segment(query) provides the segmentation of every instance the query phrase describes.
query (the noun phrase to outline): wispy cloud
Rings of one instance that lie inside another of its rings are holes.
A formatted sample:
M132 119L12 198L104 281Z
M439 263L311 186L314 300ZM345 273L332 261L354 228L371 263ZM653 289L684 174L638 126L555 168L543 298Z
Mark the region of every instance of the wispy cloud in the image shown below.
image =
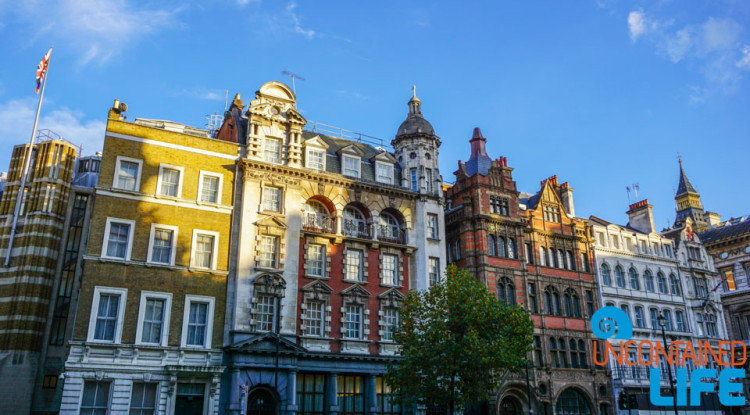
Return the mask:
M292 2L288 3L286 7L286 12L290 20L293 24L293 29L294 33L300 34L309 39L312 39L315 35L315 31L311 29L304 29L301 24L301 20L295 11L297 7L296 2Z
M672 19L659 19L647 14L642 10L635 10L628 14L627 23L631 41L635 43L641 40L654 46L657 55L674 63L688 62L699 70L707 81L707 86L690 86L689 100L693 103L700 103L705 101L707 95L711 94L711 89L718 89L731 93L741 80L744 70L750 69L750 45L742 40L743 26L734 20L723 18L710 17L701 23L689 24L677 27Z
M261 3L261 0L236 0L237 4L241 6L244 6L250 3Z
M184 9L180 8L171 10L154 8L150 9L132 4L130 0L110 0L105 2L97 0L62 0L58 2L44 2L36 0L31 0L19 3L0 1L0 16L11 16L27 27L33 35L30 41L52 34L71 45L80 52L79 65L84 66L90 64L103 64L139 42L144 37L166 29L178 26L177 16ZM40 10L44 10L45 15L56 16L49 24L39 27Z
M83 147L83 153L87 155L102 150L106 123L100 120L85 120L82 113L65 107L60 107L43 114L38 123L38 129L49 129L62 136L70 142ZM28 142L29 136L32 128L36 110L36 98L18 99L0 102L0 136L4 137L7 142L17 144ZM52 102L48 100L47 107L51 106Z
M354 91L344 90L336 90L335 93L340 96L343 97L353 98L359 100L368 100L369 96L364 95Z
M420 27L426 28L430 26L429 14L426 10L420 9L415 9L410 12L411 18L412 23Z

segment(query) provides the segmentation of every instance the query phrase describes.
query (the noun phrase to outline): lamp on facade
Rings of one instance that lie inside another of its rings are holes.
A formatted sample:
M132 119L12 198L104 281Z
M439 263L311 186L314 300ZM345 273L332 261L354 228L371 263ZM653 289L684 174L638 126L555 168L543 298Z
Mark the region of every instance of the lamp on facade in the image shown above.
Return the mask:
M671 365L667 359L668 372L670 384L670 388L671 394L673 398L673 403L674 411L675 415L678 415L677 404L677 400L675 392L674 383L674 379L672 375L672 370ZM665 329L666 325L666 319L661 311L657 318L658 325L661 327L662 334L664 345L664 350L669 350L666 335Z

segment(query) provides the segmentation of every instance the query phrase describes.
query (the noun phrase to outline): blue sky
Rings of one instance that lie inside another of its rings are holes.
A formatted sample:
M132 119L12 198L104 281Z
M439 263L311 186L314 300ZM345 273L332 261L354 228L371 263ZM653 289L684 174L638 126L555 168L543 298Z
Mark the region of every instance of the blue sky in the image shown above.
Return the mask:
M626 185L640 184L639 199L648 198L653 205L657 229L674 219L673 195L678 179L677 151L681 153L689 178L702 195L705 207L727 218L750 213L747 179L750 172L750 3L743 1L620 1L394 2L235 1L153 2L130 0L65 0L57 2L0 0L0 170L7 170L11 145L28 141L36 105L34 73L38 62L51 44L54 48L40 124L83 146L85 155L101 149L108 108L116 97L129 105L129 117L167 119L203 128L206 114L223 111L225 92L241 94L247 104L261 84L271 80L290 81L280 73L285 69L306 78L296 83L300 111L308 119L391 140L406 114L412 84L416 84L424 113L442 139L440 163L444 180L452 182L458 159L468 159L468 141L475 126L482 127L491 157L506 156L521 191L536 192L542 179L554 174L573 185L577 216L595 215L624 225L628 201Z

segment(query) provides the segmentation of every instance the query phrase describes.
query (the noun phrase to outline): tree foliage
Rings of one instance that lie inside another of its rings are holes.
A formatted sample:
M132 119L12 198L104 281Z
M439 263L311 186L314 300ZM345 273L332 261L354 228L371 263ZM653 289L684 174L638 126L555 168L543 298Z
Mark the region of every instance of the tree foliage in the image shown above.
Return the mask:
M532 349L533 323L526 312L518 306L507 306L495 297L467 271L449 265L446 274L447 280L425 292L412 291L407 296L394 339L401 346L401 359L387 369L386 380L393 388L401 391L401 404L445 405L453 413L456 408L488 398L493 391L497 389L507 372L517 372L525 367L527 353Z

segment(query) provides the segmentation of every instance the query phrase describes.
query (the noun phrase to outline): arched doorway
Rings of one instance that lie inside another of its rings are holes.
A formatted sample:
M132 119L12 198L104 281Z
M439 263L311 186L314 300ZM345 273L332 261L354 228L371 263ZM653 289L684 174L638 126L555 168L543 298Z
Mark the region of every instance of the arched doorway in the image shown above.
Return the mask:
M499 408L499 415L522 415L521 409L521 405L514 397L507 396L501 400Z
M274 395L270 390L262 388L257 388L249 393L247 401L247 415L277 415L277 404Z
M558 398L555 410L557 415L592 415L591 409L587 399L582 393L575 389L570 388L563 391Z

